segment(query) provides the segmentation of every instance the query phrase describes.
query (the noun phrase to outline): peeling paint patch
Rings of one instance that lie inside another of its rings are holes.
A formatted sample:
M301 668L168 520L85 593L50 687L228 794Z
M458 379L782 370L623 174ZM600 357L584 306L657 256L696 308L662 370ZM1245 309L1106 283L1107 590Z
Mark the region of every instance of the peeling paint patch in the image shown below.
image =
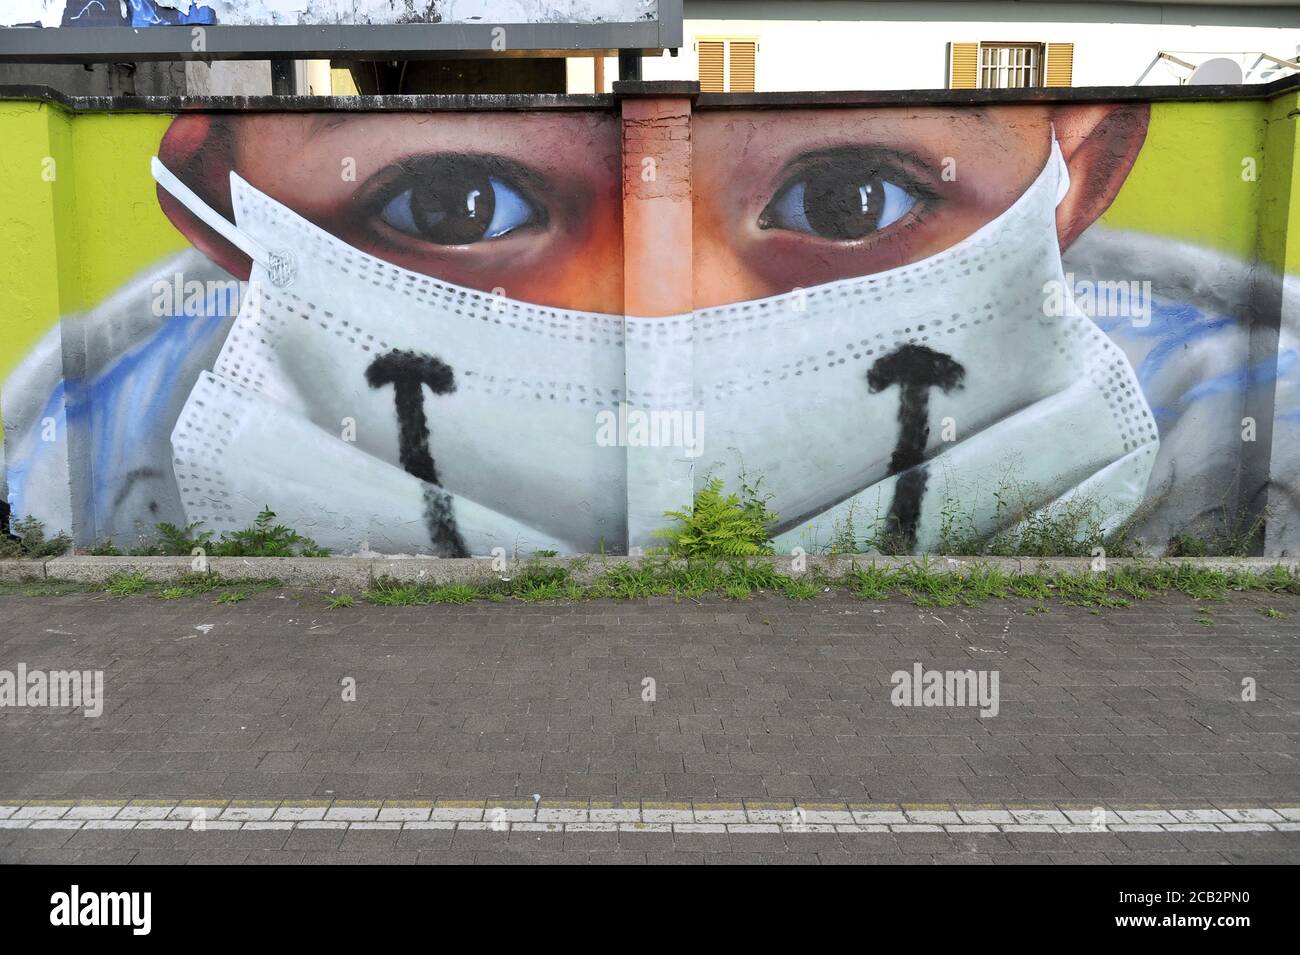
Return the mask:
M173 4L153 0L11 0L17 7L6 12L0 26L79 27L105 27L118 26L138 29L159 26L182 25L214 25L217 21L214 9L198 0L174 0Z
M120 0L69 0L63 18L63 26L105 26L118 25L125 20L125 3Z
M72 27L77 26L123 26L137 29L158 26L204 24L263 26L270 25L383 25L413 23L632 23L657 17L657 0L207 0L48 0L7 0L0 26Z
M212 25L218 22L213 9L192 0L178 0L176 6L160 4L153 0L127 0L131 28L142 28L169 25Z
M65 0L10 0L0 24L6 26L33 26L56 27L61 25L65 6Z

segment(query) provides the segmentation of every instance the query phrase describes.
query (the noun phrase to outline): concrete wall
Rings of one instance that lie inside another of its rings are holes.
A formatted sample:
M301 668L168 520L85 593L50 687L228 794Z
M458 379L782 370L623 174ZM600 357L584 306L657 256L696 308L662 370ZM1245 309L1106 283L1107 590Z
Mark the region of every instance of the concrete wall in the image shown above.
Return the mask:
M16 516L31 515L89 545L110 539L127 548L161 521L226 531L247 525L263 507L336 551L460 554L506 551L623 552L643 546L710 476L767 495L780 548L815 550L887 536L900 549L932 552L957 536L982 537L1075 514L1160 552L1178 535L1252 537L1254 549L1281 556L1300 547L1300 378L1297 222L1296 87L1220 89L1202 99L1166 89L1097 103L1071 93L1022 95L702 97L650 83L612 99L542 96L137 103L129 110L0 97L0 204L8 267L0 276L0 411L4 426L4 493Z
M48 86L68 95L79 96L152 95L180 95L186 92L186 77L188 65L178 60L146 63L69 65L57 64L0 63L0 85L37 85ZM268 72L266 89L257 92L269 93L270 89Z

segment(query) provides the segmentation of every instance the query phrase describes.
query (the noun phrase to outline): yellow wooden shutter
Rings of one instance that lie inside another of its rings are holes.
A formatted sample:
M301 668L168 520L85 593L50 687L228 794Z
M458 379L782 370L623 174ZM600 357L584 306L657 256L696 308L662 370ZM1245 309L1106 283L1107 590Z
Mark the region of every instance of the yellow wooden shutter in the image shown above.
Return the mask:
M698 40L698 46L700 87L702 92L724 92L724 42L719 40Z
M976 89L978 84L979 44L975 42L951 42L949 46L950 50L949 89Z
M733 40L729 44L730 60L729 81L728 90L734 92L755 92L755 75L756 43L752 41Z
M1073 43L1048 43L1046 46L1045 85L1049 87L1068 87L1072 85Z

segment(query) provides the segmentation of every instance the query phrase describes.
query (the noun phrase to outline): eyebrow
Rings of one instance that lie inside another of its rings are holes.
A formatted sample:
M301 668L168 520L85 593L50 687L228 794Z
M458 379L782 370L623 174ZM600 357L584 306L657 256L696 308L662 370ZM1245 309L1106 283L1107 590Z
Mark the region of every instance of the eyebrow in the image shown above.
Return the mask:
M928 168L930 164L923 157L904 149L872 143L844 143L798 153L781 164L779 175L784 175L818 161L850 161L881 158Z
M330 132L346 123L348 116L329 113L319 113L312 118L309 128L310 135L314 136L318 134Z

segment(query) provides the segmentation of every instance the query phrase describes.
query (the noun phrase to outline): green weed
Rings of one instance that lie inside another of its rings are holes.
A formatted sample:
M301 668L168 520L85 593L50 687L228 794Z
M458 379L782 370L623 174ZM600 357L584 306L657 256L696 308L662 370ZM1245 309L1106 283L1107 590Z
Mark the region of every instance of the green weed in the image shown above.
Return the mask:
M144 576L138 573L120 573L109 578L104 587L105 592L117 597L124 597L137 594L149 588L151 584Z
M1008 596L1009 579L1007 575L997 569L984 565L976 565L964 579L961 594L962 600L969 605L974 606L991 599L1002 599Z
M773 553L768 528L778 517L767 509L765 499L758 497L755 489L748 486L742 488L742 493L725 493L722 479L713 478L697 491L691 509L666 512L665 516L676 519L678 526L657 531L656 535L668 541L668 553L678 557L742 557Z
M1122 607L1131 605L1127 598L1113 596L1107 575L1086 573L1076 574L1064 573L1056 576L1053 581L1053 585L1061 599L1067 604L1086 607Z
M32 517L14 521L10 526L13 538L0 534L0 558L10 559L14 558L41 559L60 556L68 552L73 543L70 536L61 532L53 537L47 537L43 522Z
M1008 589L1016 596L1029 599L1034 599L1040 602L1051 595L1051 586L1048 579L1038 574L1014 574L1008 580Z
M432 590L429 595L429 602L441 604L464 604L474 601L480 592L471 584L456 583L441 586Z
M896 576L897 586L900 591L910 596L915 604L922 607L946 607L955 605L962 593L966 582L959 574L939 574L932 571L926 561L915 564L910 564L898 571Z
M820 588L810 581L800 579L791 578L784 580L781 590L787 598L794 600L804 600L813 599L820 592Z
M864 568L856 568L847 575L846 582L850 590L859 598L870 600L885 600L897 587L897 575L895 571L877 566L874 562Z

